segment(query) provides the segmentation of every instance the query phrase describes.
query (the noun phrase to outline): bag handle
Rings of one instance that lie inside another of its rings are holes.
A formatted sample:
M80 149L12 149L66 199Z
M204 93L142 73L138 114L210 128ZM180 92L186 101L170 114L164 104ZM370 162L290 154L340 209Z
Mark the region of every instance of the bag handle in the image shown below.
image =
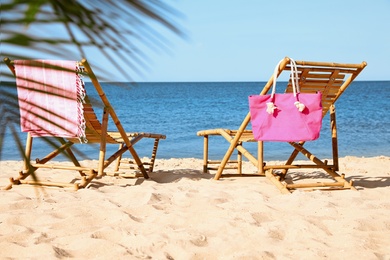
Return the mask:
M295 98L297 95L297 93L300 93L299 85L298 80L298 71L297 66L295 60L294 60L290 58L291 74L291 78L292 86Z
M298 100L298 95L300 92L298 80L298 71L297 66L295 60L289 58L290 60L291 76L291 80L293 92L294 97L296 97L296 102L295 100L294 104L301 113L305 108L305 105ZM273 79L273 85L271 95L271 99L272 101L267 103L267 110L266 108L267 113L272 114L274 113L275 109L277 109L273 102L276 89L277 74L278 74L279 67L283 59L279 61L274 70Z
M298 76L298 72L296 63L293 59L289 58L290 60L291 74L292 90L293 88L294 97L296 97L299 92ZM273 85L271 95L272 100L276 91L277 74L278 74L279 67L281 63L284 59L283 59L279 61L274 70L273 77Z

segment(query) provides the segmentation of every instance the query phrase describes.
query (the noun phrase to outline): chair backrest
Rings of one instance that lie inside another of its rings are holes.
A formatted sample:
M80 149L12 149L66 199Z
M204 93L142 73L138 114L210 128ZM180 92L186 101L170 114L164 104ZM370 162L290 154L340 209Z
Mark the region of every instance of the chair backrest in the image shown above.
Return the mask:
M299 84L301 93L311 93L322 92L322 97L323 115L324 117L329 110L331 105L335 103L340 96L364 68L367 64L363 62L359 64L346 64L334 63L318 62L296 61L298 72ZM286 92L293 93L291 81L291 76L286 89ZM290 64L287 64L284 70L291 71Z
M77 124L82 124L83 136L84 140L89 143L101 143L102 126L86 93L85 86L79 75L83 74L90 76L85 70L83 63L74 61L29 60L17 61L12 61L6 58L4 60L17 79L18 96L21 118L21 124L23 132L29 132L34 136L52 136L63 137L72 142L79 142L81 137L71 132L73 128L77 128ZM105 137L106 143L116 143L116 140L106 133ZM63 127L69 120L73 124L68 127ZM63 112L70 107L72 108L71 113ZM80 114L82 118L77 123L76 120ZM82 92L82 97L76 94Z
M82 82L78 74L76 73L77 65L77 61L51 60L15 60L12 65L16 80L21 123L21 128L23 132L27 132L33 136L44 136L69 137L83 139L85 130L82 105L84 97L84 90Z

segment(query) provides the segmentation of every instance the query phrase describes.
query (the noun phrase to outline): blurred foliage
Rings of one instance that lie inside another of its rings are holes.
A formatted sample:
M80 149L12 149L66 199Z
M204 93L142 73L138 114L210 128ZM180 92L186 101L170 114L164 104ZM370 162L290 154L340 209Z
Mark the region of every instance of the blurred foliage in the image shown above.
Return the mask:
M163 1L153 0L118 0L114 1L96 0L17 0L11 1L1 0L0 10L1 14L1 26L2 56L9 57L13 59L40 58L50 56L58 59L71 57L75 59L88 58L92 64L98 59L106 59L114 65L121 64L115 67L130 80L133 73L142 73L148 64L148 50L170 52L170 43L166 36L169 32L181 37L185 37L183 30L178 27L179 22L184 16Z
M2 59L7 56L11 59L63 59L80 60L84 58L89 59L91 64L100 71L99 78L105 79L110 78L110 72L105 68L108 63L122 74L129 81L133 80L131 75L144 73L150 62L150 51L166 53L171 51L171 45L166 35L171 34L181 38L187 37L179 22L184 16L170 5L160 0L55 0L0 0L1 26L1 49ZM0 161L3 148L5 134L10 132L16 146L23 155L23 144L16 133L19 132L19 113L16 92L10 90L15 88L15 80L12 74L1 60L0 114Z

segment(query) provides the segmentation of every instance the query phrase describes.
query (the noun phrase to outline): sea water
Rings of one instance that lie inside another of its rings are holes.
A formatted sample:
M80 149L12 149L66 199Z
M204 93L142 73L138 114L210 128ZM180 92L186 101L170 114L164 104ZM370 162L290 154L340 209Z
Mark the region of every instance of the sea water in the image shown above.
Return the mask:
M203 137L197 136L197 131L218 128L238 129L248 112L248 96L259 93L266 82L175 82L153 83L120 83L102 83L103 88L126 132L148 132L165 134L167 138L160 141L157 158L203 158ZM384 155L390 157L390 81L354 81L336 102L339 156L351 156L368 157ZM320 137L317 141L306 142L305 147L320 158L332 158L332 152L329 113L324 119ZM1 130L1 160L22 160L21 155L9 127L2 125ZM293 149L289 144L274 142L265 142L265 160L283 160L287 158ZM210 159L222 158L229 146L228 142L222 137L210 136ZM97 159L99 146L76 145L82 159ZM134 146L141 156L150 156L152 140L142 140ZM101 118L101 105L91 83L86 82L86 86L88 94L97 108L98 118ZM31 158L44 156L47 148L47 143L34 139L35 150ZM255 154L257 149L256 143L244 143L245 147ZM18 138L25 142L26 134L19 132L20 126L15 124ZM108 151L114 151L118 146L108 145ZM109 130L116 130L111 126ZM65 157L58 157L61 161Z

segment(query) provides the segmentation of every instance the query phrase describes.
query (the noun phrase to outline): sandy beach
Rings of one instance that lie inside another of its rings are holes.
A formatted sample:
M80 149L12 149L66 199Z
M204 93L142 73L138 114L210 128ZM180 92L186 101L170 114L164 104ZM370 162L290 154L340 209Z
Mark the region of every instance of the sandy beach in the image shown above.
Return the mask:
M328 191L297 191L289 195L284 195L265 177L236 177L213 180L213 174L202 174L202 161L198 159L157 159L155 169L150 179L126 179L107 176L93 181L88 188L77 191L58 188L38 189L28 185L15 186L9 191L1 190L0 215L0 259L53 259L57 258L92 259L390 259L390 157L379 156L371 158L345 157L340 159L340 173L345 173L347 179L353 179L357 191L348 190ZM22 162L12 161L0 161L0 186L7 186L9 176L15 176L22 166ZM43 170L40 179L72 181L78 173L60 171L48 174ZM248 163L244 163L244 172L252 173L256 170Z

